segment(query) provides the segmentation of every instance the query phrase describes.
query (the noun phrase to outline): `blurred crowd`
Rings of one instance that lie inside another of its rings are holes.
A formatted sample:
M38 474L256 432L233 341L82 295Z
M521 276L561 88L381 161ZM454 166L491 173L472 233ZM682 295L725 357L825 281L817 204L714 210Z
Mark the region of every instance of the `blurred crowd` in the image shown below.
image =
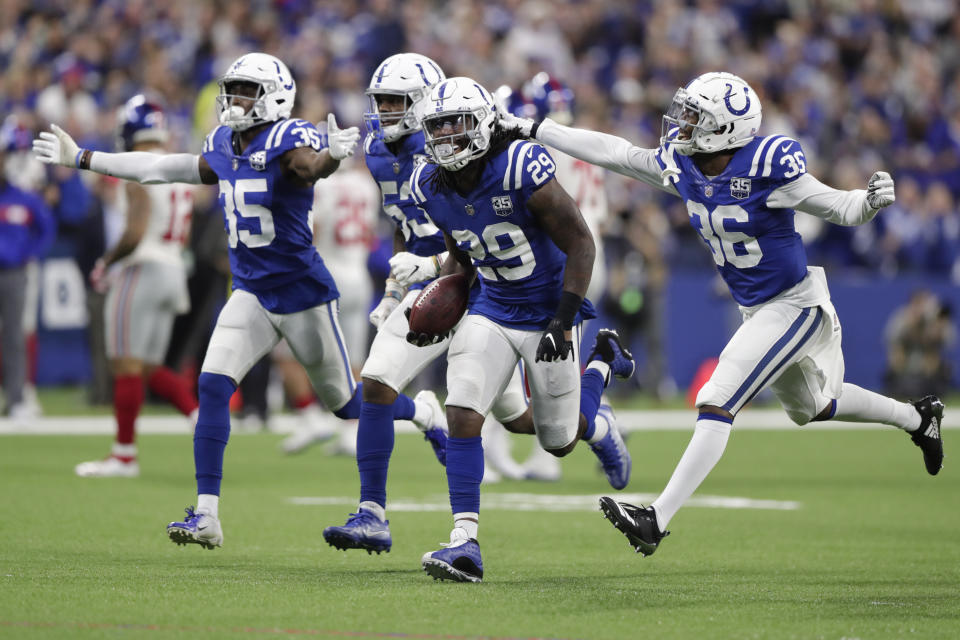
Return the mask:
M642 146L657 146L662 115L677 87L704 71L727 70L746 78L763 102L763 133L784 133L802 142L809 171L835 188L863 188L873 170L888 169L897 180L897 201L872 224L854 228L834 226L808 216L797 217L813 264L887 274L915 273L960 280L960 16L954 0L728 0L633 0L405 0L253 0L245 3L222 0L8 0L0 4L0 113L5 114L6 175L10 181L41 193L60 224L59 243L66 242L85 273L110 241L109 180L31 164L26 149L33 134L53 121L62 125L85 148L114 150L116 108L141 91L163 102L175 137L171 149L196 152L214 122L215 80L231 60L252 49L273 53L290 65L298 84L296 115L318 122L331 110L343 125L360 125L367 105L363 92L376 65L393 52L416 51L434 58L448 74L473 76L491 90L504 85L516 88L542 70L571 89L575 97L576 124L618 134ZM608 308L643 326L643 311L656 305L669 269L711 269L711 259L688 222L684 205L636 182L607 176L609 217L602 231L609 244ZM195 218L202 242L211 243L220 224L211 196L198 200L201 211ZM222 256L210 259L207 269L222 272Z

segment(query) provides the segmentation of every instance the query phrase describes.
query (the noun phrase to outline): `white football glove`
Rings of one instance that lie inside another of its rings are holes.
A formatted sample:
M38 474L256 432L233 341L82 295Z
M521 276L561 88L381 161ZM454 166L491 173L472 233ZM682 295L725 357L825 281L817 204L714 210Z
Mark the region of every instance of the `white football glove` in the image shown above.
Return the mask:
M521 136L525 138L532 138L532 132L536 122L528 118L521 118L514 115L508 111L503 110L498 122L500 129L506 132L516 131Z
M76 168L80 149L72 137L55 124L51 124L51 132L43 131L39 133L39 137L33 140L33 152L37 159L46 164L57 164Z
M327 119L327 125L328 147L330 157L338 161L350 156L354 156L355 149L360 137L359 130L356 126L341 130L338 126L334 114L330 113Z
M375 328L379 329L381 325L394 310L399 305L400 301L390 296L384 295L378 304L370 313L368 317L371 323Z
M868 182L866 198L869 206L873 209L879 209L891 205L895 200L895 196L894 181L888 172L878 171L873 174Z
M440 269L440 262L436 256L422 257L409 252L401 252L391 257L389 261L393 278L403 287L408 287L412 284L436 277Z

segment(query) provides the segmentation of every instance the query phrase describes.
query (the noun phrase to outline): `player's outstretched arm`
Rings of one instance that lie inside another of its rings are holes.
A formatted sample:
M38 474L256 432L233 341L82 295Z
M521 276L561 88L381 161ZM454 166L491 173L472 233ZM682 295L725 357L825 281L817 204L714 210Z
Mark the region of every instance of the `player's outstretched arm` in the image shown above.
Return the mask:
M650 185L677 195L675 187L663 185L662 171L656 159L656 150L642 148L634 145L624 138L600 132L561 125L548 118L539 123L507 113L502 115L498 125L504 130L514 131L543 143L566 154L584 161L641 181Z
M894 180L888 173L880 171L873 174L865 190L838 190L824 184L809 174L805 174L773 191L767 200L767 206L774 208L790 208L819 217L836 224L844 226L853 226L863 224L871 220L881 208L891 205L895 200Z
M346 129L339 129L335 117L331 112L327 119L327 131L328 147L318 152L308 146L301 147L290 151L283 155L284 171L292 174L303 183L311 185L319 179L326 178L338 169L341 160L354 154L360 136L358 127L350 127Z
M69 134L53 123L50 132L44 131L33 142L33 153L42 162L87 170L145 184L175 183L204 184L217 184L217 176L201 156L190 154L161 154L146 152L107 153L80 148Z

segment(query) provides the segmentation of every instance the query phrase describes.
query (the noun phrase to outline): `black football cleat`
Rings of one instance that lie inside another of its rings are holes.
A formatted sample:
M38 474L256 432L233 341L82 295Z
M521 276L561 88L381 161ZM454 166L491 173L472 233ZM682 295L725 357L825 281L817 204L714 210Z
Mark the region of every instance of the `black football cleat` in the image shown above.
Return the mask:
M631 353L623 344L619 335L615 330L607 329L601 329L598 333L594 346L587 361L600 360L610 365L611 372L618 378L624 380L630 378L635 370L635 362Z
M639 507L623 502L618 502L609 497L600 497L600 508L605 518L611 521L616 528L624 534L637 553L641 553L645 557L653 554L663 538L669 535L669 531L661 532L658 526L655 513L652 507Z
M937 396L929 395L912 404L921 416L921 425L916 431L908 432L914 444L921 448L927 472L931 475L937 475L943 465L943 447L941 431L944 408L943 402Z

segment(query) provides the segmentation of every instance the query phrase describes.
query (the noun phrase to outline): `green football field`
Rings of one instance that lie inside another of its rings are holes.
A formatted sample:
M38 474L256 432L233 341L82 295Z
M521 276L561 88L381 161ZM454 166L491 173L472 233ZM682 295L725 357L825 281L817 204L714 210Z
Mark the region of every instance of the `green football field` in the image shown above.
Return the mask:
M924 473L920 453L901 432L877 431L734 431L724 457L689 505L671 523L672 534L653 557L642 559L596 510L596 497L609 491L584 446L564 461L564 479L558 483L503 482L484 487L480 538L486 575L483 584L436 583L420 569L420 556L447 540L451 526L444 474L425 443L414 435L398 435L391 473L393 551L382 555L337 551L323 543L324 526L341 523L354 507L359 482L352 459L326 456L320 447L289 459L276 451L281 435L237 433L228 445L221 510L226 546L212 551L173 545L163 528L194 501L192 446L188 436L142 436L140 479L84 479L73 476L74 463L103 456L110 438L99 436L0 436L3 518L0 528L0 638L255 638L308 636L338 638L960 638L960 484L950 453L952 431L946 433L948 464L936 479ZM654 493L665 483L690 434L679 432L638 432L628 440L635 462L629 494Z

